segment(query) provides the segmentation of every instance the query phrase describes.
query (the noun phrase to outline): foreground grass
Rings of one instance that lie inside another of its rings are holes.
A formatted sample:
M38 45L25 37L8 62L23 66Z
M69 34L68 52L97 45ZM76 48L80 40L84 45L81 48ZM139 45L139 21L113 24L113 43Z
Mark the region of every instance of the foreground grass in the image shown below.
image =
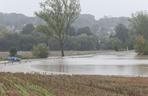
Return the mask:
M96 76L51 76L35 75L25 74L27 75L21 74L16 74L4 73L0 73L0 96L148 96L148 78L140 78L136 77L130 78L116 77Z

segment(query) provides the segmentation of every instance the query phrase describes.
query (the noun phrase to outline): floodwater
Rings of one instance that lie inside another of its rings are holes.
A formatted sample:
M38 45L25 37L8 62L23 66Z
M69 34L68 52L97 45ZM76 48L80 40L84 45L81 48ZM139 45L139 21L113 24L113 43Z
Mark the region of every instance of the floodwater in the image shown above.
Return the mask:
M111 75L130 76L148 76L148 57L146 56L137 56L135 52L131 51L127 52L98 52L98 54L85 56L75 56L60 58L50 58L47 60L42 61L41 64L35 65L32 66L32 67L42 71L49 72L56 72L68 74L85 75Z

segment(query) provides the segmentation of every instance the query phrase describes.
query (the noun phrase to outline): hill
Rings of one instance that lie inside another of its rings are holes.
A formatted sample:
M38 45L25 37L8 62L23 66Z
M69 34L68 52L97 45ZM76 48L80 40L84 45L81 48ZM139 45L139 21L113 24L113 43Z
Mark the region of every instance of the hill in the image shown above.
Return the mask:
M17 31L21 30L24 26L24 25L32 23L32 24L37 25L42 23L44 22L40 19L36 17L29 17L22 14L11 13L9 14L4 13L0 13L0 26L4 26L11 30L16 31Z
M100 36L98 35L102 34L104 35L109 33L113 31L114 27L118 24L121 23L127 26L128 26L128 19L130 18L126 17L104 17L98 20L95 19L95 16L94 16L90 14L81 14L78 18L73 24L73 25L76 30L80 29L78 28L89 27L92 32L93 33L95 33L93 34ZM32 23L32 24L36 25L43 24L43 22L40 18L36 17L29 17L22 14L11 13L9 14L4 13L0 13L0 26L4 26L13 31L17 31L19 32L24 26L24 25Z
M115 26L118 24L121 24L119 23L126 25L124 26L128 26L129 24L129 18L127 17L105 17L101 18L98 20L96 20L94 16L89 14L84 14L80 15L80 17L74 22L73 26L77 29L84 27L89 27L93 34L94 33L96 35L100 36L109 34L114 31Z

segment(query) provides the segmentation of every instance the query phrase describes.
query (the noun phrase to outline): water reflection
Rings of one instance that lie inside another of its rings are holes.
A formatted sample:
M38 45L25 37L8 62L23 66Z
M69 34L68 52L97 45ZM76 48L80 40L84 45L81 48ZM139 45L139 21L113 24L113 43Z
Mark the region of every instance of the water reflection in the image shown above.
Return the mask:
M73 74L80 74L97 75L128 75L135 76L148 75L148 57L136 57L135 54L131 53L118 53L116 54L99 54L94 56L90 56L78 57L80 56L74 57L56 58L49 59L44 61L39 65L33 66L34 67L41 70L45 71L54 72L68 73Z

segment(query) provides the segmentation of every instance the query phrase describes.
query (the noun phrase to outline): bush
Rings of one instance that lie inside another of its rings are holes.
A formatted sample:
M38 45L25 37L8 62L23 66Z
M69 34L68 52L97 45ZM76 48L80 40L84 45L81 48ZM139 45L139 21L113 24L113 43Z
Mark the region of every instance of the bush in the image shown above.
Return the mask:
M17 54L17 49L16 48L12 48L11 50L10 48L9 55L12 56L16 56Z
M35 57L40 58L47 58L48 56L48 47L44 44L39 44L33 47L33 51L32 52Z
M135 46L136 52L140 55L148 55L148 45L147 40L144 39L144 36L140 36L142 35L138 36L137 37L135 42Z
M123 48L123 44L121 44L121 42L118 38L114 37L113 37L109 39L109 43L111 44L111 49L116 50L114 51L119 51Z

